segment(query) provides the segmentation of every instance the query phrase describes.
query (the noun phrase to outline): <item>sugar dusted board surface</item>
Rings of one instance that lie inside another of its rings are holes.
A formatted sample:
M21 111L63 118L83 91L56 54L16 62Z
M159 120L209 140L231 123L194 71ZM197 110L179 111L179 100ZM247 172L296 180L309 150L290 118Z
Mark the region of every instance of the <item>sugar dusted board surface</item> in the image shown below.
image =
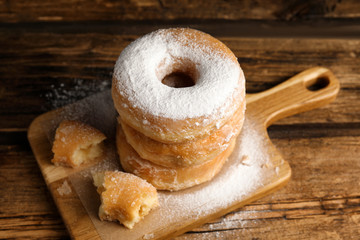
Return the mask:
M100 200L91 179L91 172L95 171L113 169L120 169L114 145L114 140L116 121L116 116L111 99L110 92L104 92L93 96L61 109L44 114L35 119L29 129L28 138L45 180L52 194L71 236L75 239L161 239L178 235L215 218L219 217L248 203L262 197L284 185L290 179L291 173L289 165L281 156L268 138L266 127L275 121L281 118L327 104L335 98L339 89L338 81L329 70L322 68L314 68L303 72L271 89L261 93L247 95L247 105L246 118L241 135L239 136L235 150L220 172L212 181L186 190L175 192L159 191L160 207L152 212L130 230L116 223L100 221L97 216ZM94 165L84 166L78 169L69 169L62 167L55 167L50 162L52 157L51 150L52 140L56 126L64 119L75 119L83 121L103 131L108 138L106 154L102 162ZM328 84L317 91L308 91L307 86L314 85L319 78L328 80ZM65 187L68 191L60 191Z

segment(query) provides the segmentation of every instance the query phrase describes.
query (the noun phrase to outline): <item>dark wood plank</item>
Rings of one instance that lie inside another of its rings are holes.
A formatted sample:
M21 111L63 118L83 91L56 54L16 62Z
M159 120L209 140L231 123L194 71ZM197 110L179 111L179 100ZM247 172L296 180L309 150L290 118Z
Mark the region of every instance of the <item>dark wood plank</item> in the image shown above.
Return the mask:
M140 36L150 32L161 28L180 27L188 27L201 30L217 37L222 36L266 38L270 37L305 38L303 37L324 38L353 38L358 39L360 36L360 22L358 18L338 18L334 19L328 19L325 21L311 21L307 23L300 21L257 20L243 20L239 21L225 20L189 20L185 19L171 20L145 21L132 20L120 21L102 21L52 22L30 22L0 23L0 31L8 31L19 34L32 32L41 33L61 33L80 34L93 33L119 35L119 34L128 36L131 35Z
M13 238L34 239L67 238L68 234L55 205L42 177L40 170L32 154L29 144L23 145L0 145L0 190L2 194L0 201L0 238L8 239Z
M16 33L5 33L0 40L0 45L4 47L0 49L0 73L1 77L0 94L0 125L2 129L20 128L25 129L34 117L42 113L78 100L84 97L106 89L110 88L112 70L115 62L122 49L138 36L130 35L90 34L25 33L20 35ZM308 123L314 124L321 123L337 123L341 124L360 121L360 111L357 103L360 99L360 83L358 79L360 73L359 40L334 39L249 38L229 37L218 37L227 44L238 57L247 78L247 92L259 92L274 86L301 71L314 66L323 66L331 69L339 79L342 88L336 101L329 106L285 119L275 124L288 125Z
M215 0L217 1L189 1L153 0L113 1L108 0L88 1L75 0L69 1L63 1L40 0L30 1L19 0L15 1L11 0L2 0L0 3L0 22L7 22L66 21L80 21L129 20L169 20L178 19L201 20L213 19L220 20L266 19L292 21L297 20L307 20L335 18L349 18L360 17L359 5L358 1L354 0L341 1L337 0L327 0L305 1L297 0L283 1L254 1L250 0L240 1L233 0L227 1Z

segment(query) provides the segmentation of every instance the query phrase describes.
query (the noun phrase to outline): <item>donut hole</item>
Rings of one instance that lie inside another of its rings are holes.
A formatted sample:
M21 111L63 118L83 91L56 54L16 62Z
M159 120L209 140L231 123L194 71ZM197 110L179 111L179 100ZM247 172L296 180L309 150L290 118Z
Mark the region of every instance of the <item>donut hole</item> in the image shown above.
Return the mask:
M195 63L188 59L182 58L172 58L171 61L164 60L161 62L156 70L156 74L161 83L169 87L176 88L184 88L191 87L195 85L198 78L198 72Z
M183 88L190 87L195 85L195 82L193 78L186 74L181 72L174 72L172 73L167 75L163 78L161 82L165 85L175 88Z

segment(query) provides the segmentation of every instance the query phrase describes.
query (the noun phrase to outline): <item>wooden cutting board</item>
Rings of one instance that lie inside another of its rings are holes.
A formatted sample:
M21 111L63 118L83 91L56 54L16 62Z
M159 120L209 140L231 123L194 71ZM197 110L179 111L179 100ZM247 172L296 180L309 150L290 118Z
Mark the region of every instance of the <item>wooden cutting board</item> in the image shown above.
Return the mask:
M159 191L160 207L154 210L135 226L133 230L129 230L116 223L108 222L102 222L97 218L97 213L100 202L96 190L91 181L91 172L106 169L120 169L114 145L116 121L116 113L113 106L110 91L100 93L60 109L46 113L36 118L29 127L28 138L47 185L51 192L56 204L73 239L162 239L172 237L190 230L195 227L226 214L266 195L283 186L290 179L291 171L289 164L284 160L269 139L266 129L270 124L279 119L291 115L325 105L334 100L340 88L339 83L333 74L327 68L315 67L299 74L277 86L264 92L253 94L247 94L246 120L234 151L219 174L212 181L186 190L175 192ZM108 137L106 155L100 162L74 169L55 166L51 164L52 155L51 148L56 127L64 119L77 119L92 125L105 133Z

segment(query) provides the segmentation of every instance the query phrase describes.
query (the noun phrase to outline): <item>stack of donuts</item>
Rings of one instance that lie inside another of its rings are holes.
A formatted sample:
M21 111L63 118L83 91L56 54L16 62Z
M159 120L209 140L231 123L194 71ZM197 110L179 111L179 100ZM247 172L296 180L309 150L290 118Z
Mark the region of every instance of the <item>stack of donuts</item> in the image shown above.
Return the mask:
M207 34L199 31L187 28L160 29L134 41L123 50L115 65L113 77L112 94L115 107L119 114L117 131L116 135L117 147L121 164L125 171L132 173L146 180L160 190L167 190L174 191L184 189L210 180L219 172L234 148L236 139L239 134L243 124L245 107L245 78L236 57L223 43Z

